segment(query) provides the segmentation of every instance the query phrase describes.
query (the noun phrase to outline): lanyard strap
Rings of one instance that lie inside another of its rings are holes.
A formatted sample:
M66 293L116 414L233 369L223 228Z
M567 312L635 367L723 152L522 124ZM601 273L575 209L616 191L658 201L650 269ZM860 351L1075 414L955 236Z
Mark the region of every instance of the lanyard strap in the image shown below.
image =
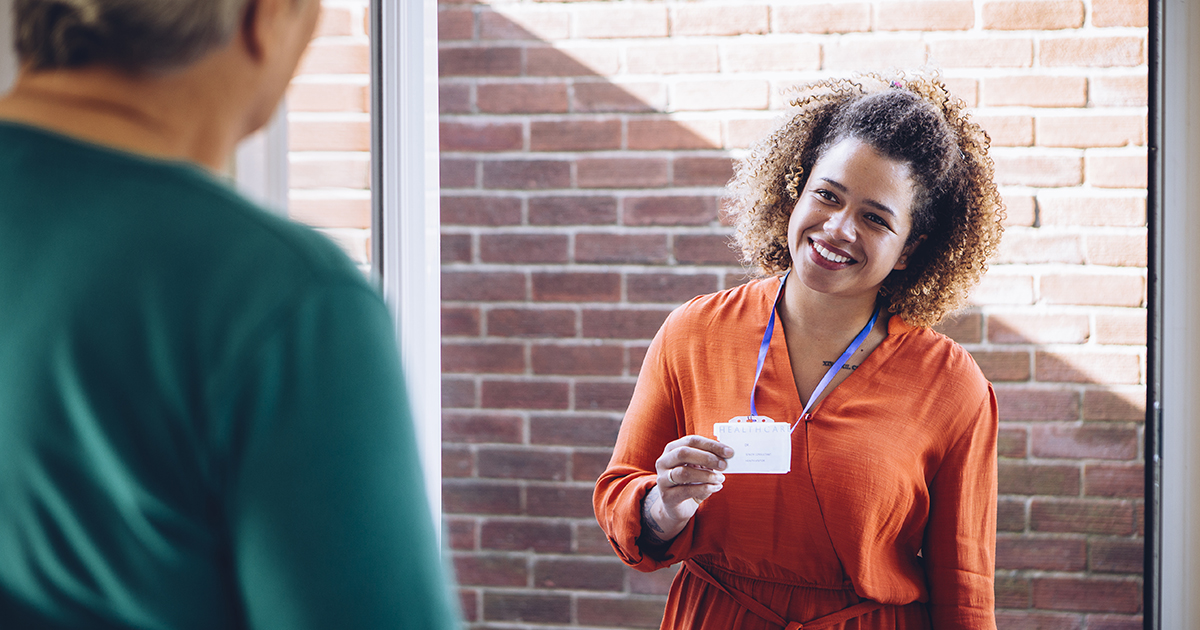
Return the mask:
M874 326L881 311L881 304L874 311L870 319L838 359L825 374L812 394L803 409L803 414L808 414L814 403L839 371L850 359L865 340ZM781 279L780 285L771 310L768 323L761 343L758 355L755 379L751 394L751 416L757 416L756 403L757 386L773 334L778 304L790 270Z

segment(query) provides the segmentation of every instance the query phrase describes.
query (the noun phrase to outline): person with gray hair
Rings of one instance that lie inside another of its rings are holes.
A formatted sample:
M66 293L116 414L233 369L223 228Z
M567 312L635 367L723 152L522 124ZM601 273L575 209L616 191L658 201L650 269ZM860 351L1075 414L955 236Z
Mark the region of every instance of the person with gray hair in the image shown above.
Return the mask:
M0 628L51 629L368 628L455 628L459 620L426 498L389 312L377 292L338 248L318 233L263 211L232 191L220 176L237 142L270 119L312 35L319 12L319 0L14 0L15 37L21 69L14 88L0 99Z

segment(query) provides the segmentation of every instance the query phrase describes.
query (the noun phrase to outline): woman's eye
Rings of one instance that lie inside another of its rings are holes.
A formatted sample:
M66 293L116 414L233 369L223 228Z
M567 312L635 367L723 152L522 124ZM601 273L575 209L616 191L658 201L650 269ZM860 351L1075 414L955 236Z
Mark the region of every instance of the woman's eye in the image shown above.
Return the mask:
M886 220L878 215L874 214L867 214L866 217L868 220L873 222L883 227L890 227Z
M823 189L818 189L813 192L821 198L826 201L834 202L838 199L833 193L827 190Z

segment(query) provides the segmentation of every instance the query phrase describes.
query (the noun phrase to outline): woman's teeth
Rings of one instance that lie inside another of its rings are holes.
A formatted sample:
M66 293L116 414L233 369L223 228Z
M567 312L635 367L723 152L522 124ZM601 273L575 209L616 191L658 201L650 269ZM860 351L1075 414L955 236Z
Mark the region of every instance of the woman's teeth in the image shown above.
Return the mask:
M820 256L832 262L839 263L846 263L854 261L851 258L838 255L824 248L817 242L813 241L813 248Z

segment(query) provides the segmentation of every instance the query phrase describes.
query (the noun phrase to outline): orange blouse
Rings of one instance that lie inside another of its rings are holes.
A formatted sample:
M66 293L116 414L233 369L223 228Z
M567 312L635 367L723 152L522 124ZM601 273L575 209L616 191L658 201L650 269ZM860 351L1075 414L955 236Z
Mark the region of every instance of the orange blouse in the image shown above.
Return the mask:
M892 606L916 605L922 623L901 623L895 627L994 629L997 404L993 391L967 351L931 329L910 327L897 316L888 323L888 335L854 372L813 409L811 419L792 433L792 468L788 475L729 474L722 490L703 503L694 517L666 549L653 554L639 547L642 500L656 482L654 463L667 443L690 433L714 438L713 424L748 414L758 349L780 280L771 278L692 300L669 315L649 349L610 464L596 484L594 512L620 558L641 571L652 571L690 558L771 608L774 601L782 617L802 621L852 604L860 597ZM671 591L662 628L718 627L735 618L719 609L740 606L682 570ZM758 387L758 412L781 422L797 423L802 411L783 334L771 339ZM797 610L810 590L852 588L848 601ZM852 627L879 627L865 618ZM772 627L748 620L738 627Z

